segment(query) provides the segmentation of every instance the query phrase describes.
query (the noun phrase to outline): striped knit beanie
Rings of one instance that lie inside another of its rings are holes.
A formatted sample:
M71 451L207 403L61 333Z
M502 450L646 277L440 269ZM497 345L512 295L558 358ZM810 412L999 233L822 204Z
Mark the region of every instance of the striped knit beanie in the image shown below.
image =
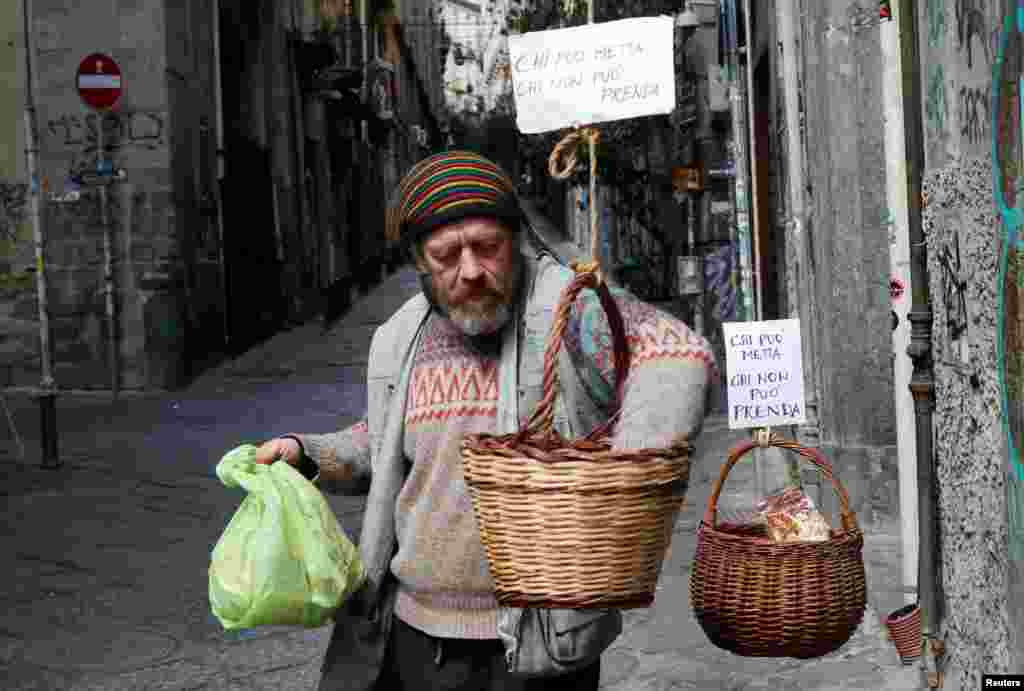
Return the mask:
M386 223L387 238L391 243L409 246L436 228L472 216L488 216L504 221L513 231L520 228L521 212L516 196L513 181L495 163L476 153L463 150L451 150L430 156L414 166L397 186L387 212Z

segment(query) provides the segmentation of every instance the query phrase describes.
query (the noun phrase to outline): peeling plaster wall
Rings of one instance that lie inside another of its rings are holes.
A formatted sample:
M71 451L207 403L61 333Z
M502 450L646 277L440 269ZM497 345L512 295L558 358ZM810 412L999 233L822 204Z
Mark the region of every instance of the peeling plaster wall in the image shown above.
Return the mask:
M1006 499L1014 481L1010 478L1002 425L999 363L997 353L1000 302L999 269L1005 231L993 194L994 169L992 120L993 70L1002 18L1010 16L1013 4L1006 0L988 3L972 0L927 0L918 5L925 155L923 222L927 246L930 297L933 314L932 337L935 379L934 452L938 489L940 585L945 610L941 631L949 657L948 684L952 688L980 688L981 673L1021 672L1021 618L1019 602L1024 590L1010 550L1016 533ZM1010 307L1007 318L1015 323L1020 317L1019 303ZM1007 121L1018 129L1020 115L1012 107Z

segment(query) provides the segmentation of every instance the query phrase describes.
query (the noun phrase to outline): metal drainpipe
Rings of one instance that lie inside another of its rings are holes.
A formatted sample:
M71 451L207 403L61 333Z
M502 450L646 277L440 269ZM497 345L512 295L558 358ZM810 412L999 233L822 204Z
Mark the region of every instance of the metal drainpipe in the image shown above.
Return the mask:
M299 86L295 45L293 32L284 30L283 26L285 19L281 11L277 11L275 22L279 35L284 44L285 69L289 104L290 124L288 135L292 149L292 161L296 168L296 174L293 179L298 197L298 209L300 217L298 235L302 251L299 255L300 274L307 268L311 270L316 294L319 299L320 272L318 260L312 256L318 254L319 235L315 215L309 193L309 179L312 175L307 175L307 168L305 151L306 137L304 117L305 110L304 97ZM308 302L306 295L302 295L303 312ZM304 319L304 314L296 314L295 318L300 321Z
M221 50L220 25L220 0L212 0L213 71L213 83L215 108L216 166L216 195L218 242L218 260L221 280L222 318L223 338L225 346L230 348L231 337L230 326L230 311L226 260L224 207L222 192L225 175L224 127L223 108Z
M937 539L936 492L933 451L934 379L931 342L932 314L929 292L926 244L922 224L922 179L925 158L922 137L921 86L916 1L904 0L899 5L899 23L907 166L908 216L911 262L912 309L908 316L912 330L908 354L914 363L910 386L915 403L919 516L919 569L918 584L922 623L923 671L930 673L927 682L936 681L934 662L931 653L936 642L942 615L938 586L937 562L939 557L939 547Z

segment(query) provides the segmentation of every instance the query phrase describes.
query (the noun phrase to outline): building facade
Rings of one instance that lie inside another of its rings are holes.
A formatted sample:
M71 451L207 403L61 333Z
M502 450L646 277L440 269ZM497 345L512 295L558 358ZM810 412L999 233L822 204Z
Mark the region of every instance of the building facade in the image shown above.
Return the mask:
M39 164L57 386L64 388L178 388L213 361L243 350L285 326L343 310L355 288L368 286L392 258L381 232L385 191L405 168L437 144L440 97L439 35L423 3L398 3L378 12L370 2L243 2L239 0L147 1L97 7L36 3L32 19L39 128ZM33 386L39 382L38 324L31 231L23 220L24 204L5 203L4 244L0 246L0 332L4 333L2 368L11 385ZM72 76L85 55L99 52L113 57L122 71L123 94L113 110L94 113L79 100ZM24 99L24 50L0 55L2 68L17 73L0 113L20 125ZM105 215L97 187L87 182L105 162L124 173L107 187ZM0 163L5 192L21 190L15 157ZM105 270L112 266L115 312L106 309ZM21 31L12 30L12 46L23 42ZM6 152L25 150L21 139Z
M0 325L0 385L9 384L13 367L26 359L33 350L38 334L38 326L33 314L22 304L19 314L15 314L16 297L34 290L34 272L27 270L36 264L31 252L32 235L28 217L27 199L28 185L26 169L24 125L18 78L23 72L20 45L22 19L18 3L6 3L0 10L0 99L0 122L9 123L3 130L0 146Z

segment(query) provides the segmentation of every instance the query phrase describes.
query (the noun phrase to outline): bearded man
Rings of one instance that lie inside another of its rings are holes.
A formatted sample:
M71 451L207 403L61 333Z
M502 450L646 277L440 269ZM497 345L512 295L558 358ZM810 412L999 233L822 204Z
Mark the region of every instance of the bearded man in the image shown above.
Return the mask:
M398 186L388 212L388 240L406 245L421 276L422 290L379 327L372 341L368 365L368 409L365 419L340 432L284 435L261 445L258 458L263 464L285 459L329 492L369 492L359 547L369 583L338 615L323 667L320 690L385 689L398 691L597 690L600 678L600 651L591 663L549 678L524 678L509 673L505 651L516 644L517 631L501 625L502 618L463 473L459 444L467 433L513 433L530 417L541 397L546 341L562 291L575 275L549 256L525 257L520 234L525 221L511 180L497 165L476 153L455 150L433 155L413 167ZM631 358L622 396L622 414L613 433L613 449L664 447L700 433L715 365L708 343L677 320L619 290L612 290L625 322ZM582 437L608 418L616 388L610 330L603 310L594 292L585 290L573 304L559 361L559 392L553 423L567 439ZM616 610L588 623L614 627L612 638L621 630L621 618Z

